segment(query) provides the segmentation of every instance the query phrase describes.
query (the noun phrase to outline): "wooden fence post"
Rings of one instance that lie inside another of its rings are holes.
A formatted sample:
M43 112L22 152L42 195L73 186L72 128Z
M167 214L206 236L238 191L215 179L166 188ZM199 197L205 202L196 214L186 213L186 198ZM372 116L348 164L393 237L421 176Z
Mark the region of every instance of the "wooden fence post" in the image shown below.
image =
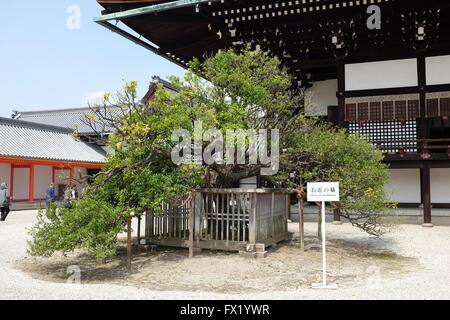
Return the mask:
M194 211L194 227L195 235L194 239L196 239L198 244L199 244L201 237L201 232L202 232L201 228L202 208L202 194L203 193L199 192L195 194Z
M256 244L257 239L256 234L257 229L256 222L256 210L257 194L255 193L250 195L250 206L249 211L250 209L249 216L249 240L250 244ZM245 229L245 224L244 227Z
M149 211L145 211L145 238L148 245L150 242L151 237L153 237L154 233L154 220L153 216L150 215Z

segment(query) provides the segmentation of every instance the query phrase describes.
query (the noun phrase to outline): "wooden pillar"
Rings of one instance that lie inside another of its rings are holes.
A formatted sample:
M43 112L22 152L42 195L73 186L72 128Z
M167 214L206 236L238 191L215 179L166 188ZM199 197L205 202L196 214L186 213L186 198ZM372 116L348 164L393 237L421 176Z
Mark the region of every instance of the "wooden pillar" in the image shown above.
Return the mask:
M419 139L429 139L429 134L428 121L426 115L426 94L425 90L426 84L426 60L424 54L419 54L417 57L418 83L419 87L420 111L420 120L419 118L417 137ZM430 166L429 162L425 160L420 170L421 174L421 196L423 207L424 222L423 227L432 227L431 220L431 197Z
M419 55L417 58L418 80L419 90L420 114L420 117L418 125L417 138L420 139L425 139L429 138L428 125L426 115L426 94L425 90L426 84L426 64L424 55Z
M430 166L428 161L424 161L423 163L423 167L421 169L421 177L422 189L424 193L423 196L423 208L424 222L423 226L426 227L431 227L433 226L431 222L431 199Z
M73 178L74 180L74 167L72 166L70 166L70 185L71 187L74 183Z
M334 209L333 210L333 224L336 225L340 225L342 224L341 219L340 213L340 209L336 208Z
M338 108L337 125L340 127L344 128L345 126L345 98L344 94L345 90L345 65L343 60L342 59L338 59L337 64L338 92L337 91L338 104Z
M327 108L328 122L333 125L338 127L339 121L338 122L339 117L339 107L337 106L328 106Z
M30 166L30 174L29 191L29 203L33 203L34 201L34 166L32 163Z
M338 84L337 93L338 103L338 107L330 106L328 108L328 114L329 122L341 128L346 128L345 119L345 97L344 92L346 91L345 82L345 64L343 59L337 59L337 78ZM340 214L339 209L334 209L334 216L333 223L338 225L343 223L340 220Z
M54 183L54 185L56 181L55 180L56 174L56 170L55 166L52 166L52 183Z

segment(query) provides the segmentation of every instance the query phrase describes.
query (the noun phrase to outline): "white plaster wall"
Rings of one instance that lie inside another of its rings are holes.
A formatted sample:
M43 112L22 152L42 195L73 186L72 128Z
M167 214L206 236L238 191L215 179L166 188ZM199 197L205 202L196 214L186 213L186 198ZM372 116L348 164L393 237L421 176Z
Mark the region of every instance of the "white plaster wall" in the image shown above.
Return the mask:
M81 180L82 177L87 175L87 170L86 168L82 168L76 167L74 170L74 178L77 180ZM78 181L75 183L77 187L79 193L79 195L86 186L86 179L83 179L85 180L80 183Z
M306 115L310 116L321 115L327 115L328 110L328 106L338 106L338 100L336 96L337 88L337 79L330 79L332 80L318 81L313 83L313 87L306 90L306 95L307 93L309 103L308 103L305 111Z
M417 63L416 59L404 59L402 60L395 60L374 62L353 64L349 64L345 65L346 91L356 90L376 89L402 87L407 86L418 86Z
M30 173L30 169L28 168L14 168L14 178L13 195L13 199L16 200L28 200L29 198L29 193Z
M391 193L389 198L393 201L403 203L420 203L421 201L420 173L420 169L389 169L390 178L389 183L385 186L385 190Z
M70 170L56 170L55 173L55 194L58 196L63 196L63 194L59 194L59 185L66 185L66 186L70 184Z
M0 184L4 182L6 183L9 188L10 186L11 166L11 165L7 163L0 163Z
M450 203L450 168L430 168L431 190L431 203Z
M87 174L87 169L85 168L75 167L74 170L74 178L78 180L80 179Z
M37 199L44 199L46 191L52 181L52 166L44 166L36 165L34 168L34 198Z
M426 57L426 77L427 85L450 84L450 55L444 55L446 56Z

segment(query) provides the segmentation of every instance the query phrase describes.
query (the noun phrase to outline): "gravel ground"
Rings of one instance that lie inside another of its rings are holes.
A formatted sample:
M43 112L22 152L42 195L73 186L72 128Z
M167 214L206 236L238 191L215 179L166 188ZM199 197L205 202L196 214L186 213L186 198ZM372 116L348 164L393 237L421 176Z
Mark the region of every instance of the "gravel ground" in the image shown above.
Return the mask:
M429 229L414 225L402 225L394 232L388 235L382 240L373 239L347 224L341 226L327 225L327 237L372 245L378 248L389 249L400 255L417 258L419 262L418 269L397 280L383 281L383 273L378 274L376 269L368 270L373 276L374 281L370 282L364 281L359 287L343 288L332 290L302 289L294 291L263 292L255 294L223 294L203 292L168 291L156 291L141 289L129 286L120 286L108 284L98 285L75 285L37 280L13 267L15 261L22 259L26 254L27 229L34 223L35 211L12 212L7 222L0 222L0 267L2 271L0 275L0 299L158 299L226 299L293 299L297 300L312 299L450 299L450 227L436 227ZM313 235L317 228L315 223L306 223L305 230L307 235ZM296 232L298 225L294 223L289 226L290 231Z

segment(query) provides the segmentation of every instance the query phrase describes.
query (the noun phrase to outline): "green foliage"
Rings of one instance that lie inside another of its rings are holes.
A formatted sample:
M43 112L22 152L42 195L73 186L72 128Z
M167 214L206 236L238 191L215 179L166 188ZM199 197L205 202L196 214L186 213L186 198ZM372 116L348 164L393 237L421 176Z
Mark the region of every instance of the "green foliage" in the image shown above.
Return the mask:
M293 147L294 151L284 156L290 162L291 166L305 182L327 181L340 182L340 202L333 204L335 208L339 208L342 216L348 219L356 226L374 236L380 236L391 229L393 221L390 209L396 207L390 203L389 196L384 188L389 178L386 164L382 162L383 154L374 146L366 141L364 137L357 134L349 134L343 129L337 130L323 125L319 125L308 133L296 136ZM309 158L307 163L295 161L298 154L308 154Z
M125 226L127 217L119 208L115 208L106 202L92 198L90 194L78 201L74 202L73 209L58 208L53 202L46 210L40 210L37 217L37 223L31 228L30 233L32 240L27 242L29 246L28 253L33 256L50 256L55 252L61 252L65 254L78 248L85 248L89 254L98 258L103 258L114 255L118 246L117 235L125 230Z
M52 206L39 214L37 223L30 232L33 240L29 242L29 254L49 256L56 251L65 253L80 247L97 257L106 257L114 254L118 244L116 235L125 230L127 217L133 212L137 217L145 212L158 216L161 212L161 203L175 204L195 187L231 187L241 179L259 174L262 164L250 165L200 164L192 163L176 165L171 161L171 152L175 144L170 138L175 129L185 129L193 133L195 121L203 121L202 133L211 128L216 128L224 132L228 129L280 129L282 155L279 173L273 177L261 176L278 186L297 188L309 181L340 181L342 202L335 204L357 226L373 235L381 235L387 226L383 220L388 202L383 186L387 180L386 166L382 164L382 154L360 137L330 128L304 116L305 97L303 92L291 90L292 81L277 58L266 56L260 52L227 50L220 52L202 62L195 60L183 79L172 77L171 82L178 91L176 95L160 86L153 99L144 105L137 100L136 81L125 82L123 88L114 95L105 94L102 105L94 106L91 114L83 121L93 128L113 128L114 133L108 136L107 146L112 150L101 173L96 176L86 195L74 204L72 211ZM120 108L120 118L116 120L106 110L110 104ZM289 174L293 171L297 172L297 180L290 179Z

